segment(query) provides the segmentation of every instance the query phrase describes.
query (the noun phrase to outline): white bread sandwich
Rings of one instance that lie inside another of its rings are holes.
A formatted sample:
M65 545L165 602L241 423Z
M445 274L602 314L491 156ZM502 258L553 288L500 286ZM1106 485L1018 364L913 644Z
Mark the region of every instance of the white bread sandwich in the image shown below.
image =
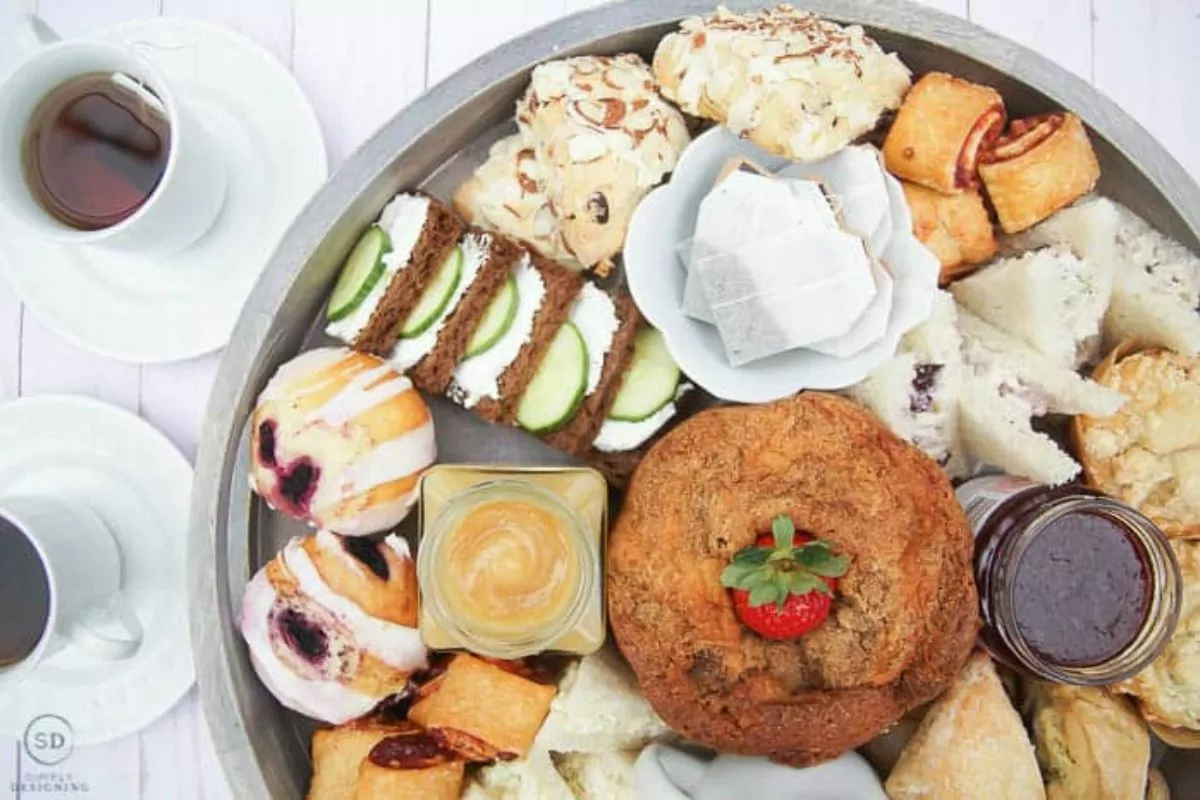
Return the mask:
M478 771L462 795L463 800L576 800L575 794L555 766L548 751L535 747L525 758L510 762L499 761Z
M960 396L960 428L964 444L971 456L978 461L998 468L1009 474L1026 477L1053 486L1067 482L1079 473L1081 467L1059 448L1050 437L1032 428L1033 407L1018 395L1001 393L987 376L970 373L964 381Z
M964 308L958 308L958 328L962 336L963 357L971 372L992 385L998 393L1018 396L1030 406L1034 417L1049 413L1070 414L1086 414L1099 417L1110 417L1123 405L1125 398L1120 393L1079 375L1076 371L1062 367L1014 337L976 316Z
M980 271L952 285L951 290L959 303L980 317L1020 339L1059 365L1073 369L1097 357L1100 344L1101 323L1112 293L1112 264L1102 259L1080 259L1067 245L1055 245L997 261Z
M634 784L634 767L640 751L615 751L603 753L569 753L556 760L558 768L578 800L637 800Z
M1079 257L1087 260L1108 259L1113 264L1114 280L1112 296L1103 325L1106 343L1110 346L1131 337L1148 346L1161 347L1192 357L1200 353L1200 259L1181 244L1160 233L1124 206L1104 198L1093 198L1063 210L1024 234L1005 241L1006 248L1026 248L1060 244L1068 246Z
M963 377L960 335L956 326L957 309L952 296L940 290L935 296L930 317L903 337L898 353L871 373L867 378L849 390L853 398L869 408L898 435L913 443L941 465L952 477L964 477L969 471L959 432L958 413L958 397Z
M1114 343L1133 337L1147 345L1164 347L1188 356L1200 356L1200 258L1180 243L1164 236L1124 206L1117 206L1120 222L1117 231L1117 250L1118 276L1112 303L1105 319L1105 336Z
M556 753L600 753L640 749L653 740L669 733L670 729L654 711L639 690L633 672L613 647L609 646L571 665L559 683L558 693L552 702L550 711L534 743Z

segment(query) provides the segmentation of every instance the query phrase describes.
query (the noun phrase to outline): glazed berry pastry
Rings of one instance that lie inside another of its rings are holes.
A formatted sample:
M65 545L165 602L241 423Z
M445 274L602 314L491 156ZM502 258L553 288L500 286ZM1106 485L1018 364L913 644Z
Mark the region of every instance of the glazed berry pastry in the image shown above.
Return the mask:
M410 692L409 676L427 666L427 654L417 627L417 587L414 565L406 541L394 535L379 543L321 531L312 536L294 539L270 562L257 573L246 588L239 625L250 650L252 663L261 681L283 705L308 716L337 725L365 715L385 699Z
M405 519L415 501L418 478L436 459L433 421L426 405L409 380L379 358L339 348L325 348L306 352L280 367L260 397L252 419L252 487L272 508L316 526L354 537L387 530Z

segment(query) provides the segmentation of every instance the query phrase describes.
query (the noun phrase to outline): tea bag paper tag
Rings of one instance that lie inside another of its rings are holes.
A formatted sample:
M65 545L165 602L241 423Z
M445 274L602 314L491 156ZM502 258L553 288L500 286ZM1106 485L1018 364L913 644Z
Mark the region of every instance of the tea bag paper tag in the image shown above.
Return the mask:
M108 743L83 747L75 745L69 721L55 715L43 715L27 722L23 741L0 736L0 796L23 797L36 797L40 800L90 798L136 798L141 796L140 745L137 733Z

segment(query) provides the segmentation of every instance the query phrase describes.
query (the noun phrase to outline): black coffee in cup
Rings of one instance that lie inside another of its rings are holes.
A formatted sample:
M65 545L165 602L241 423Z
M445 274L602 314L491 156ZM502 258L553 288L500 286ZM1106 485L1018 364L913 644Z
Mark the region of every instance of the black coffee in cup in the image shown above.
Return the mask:
M164 175L169 157L170 127L162 108L146 90L127 76L108 73L94 73L71 79L51 91L36 107L26 127L22 158L26 181L39 204L52 216L76 230L92 231L114 226L135 213L151 196Z
M0 667L10 666L23 660L34 651L42 637L49 620L51 595L49 579L40 555L28 538L14 525L0 516Z

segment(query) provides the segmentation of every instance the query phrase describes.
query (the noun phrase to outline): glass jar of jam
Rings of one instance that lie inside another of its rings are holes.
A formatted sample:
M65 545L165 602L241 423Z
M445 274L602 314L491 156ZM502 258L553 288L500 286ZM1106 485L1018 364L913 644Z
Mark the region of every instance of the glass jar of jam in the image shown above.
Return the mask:
M956 492L977 537L974 564L983 620L982 641L996 659L1044 680L1081 685L1104 685L1128 678L1143 669L1162 652L1174 630L1180 611L1181 579L1177 560L1165 536L1150 520L1128 507L1084 486L1072 485L1054 488L1010 476L983 476L961 485Z
M445 498L438 511L423 526L417 561L421 598L421 631L428 647L459 648L485 656L511 659L548 651L592 653L604 640L604 621L600 596L601 564L596 525L587 523L569 494L564 496L535 483L531 476L516 476L483 482ZM568 485L586 494L592 483L580 488L578 478Z

